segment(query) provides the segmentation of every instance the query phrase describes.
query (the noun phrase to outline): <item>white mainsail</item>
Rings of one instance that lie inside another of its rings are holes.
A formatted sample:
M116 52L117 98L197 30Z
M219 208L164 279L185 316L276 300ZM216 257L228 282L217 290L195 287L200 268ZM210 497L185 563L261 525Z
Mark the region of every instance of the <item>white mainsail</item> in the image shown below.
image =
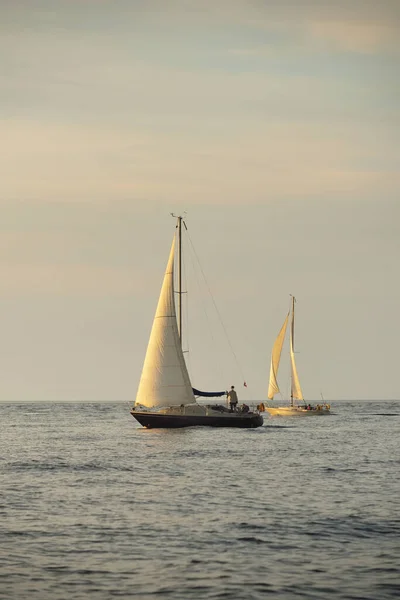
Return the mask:
M293 296L292 301L292 315L290 335L290 348L291 370L292 375L291 378L292 382L291 389L291 398L299 400L303 400L303 396L299 380L295 361L294 346L294 307L295 299Z
M277 380L277 378L280 360L283 345L287 327L289 316L289 312L275 341L272 352L271 360L270 373L268 393L268 398L272 400L275 394L280 392Z
M136 403L151 408L187 404L195 402L189 376L182 351L177 324L174 294L174 258L175 240L174 236L169 258L150 336L136 399Z

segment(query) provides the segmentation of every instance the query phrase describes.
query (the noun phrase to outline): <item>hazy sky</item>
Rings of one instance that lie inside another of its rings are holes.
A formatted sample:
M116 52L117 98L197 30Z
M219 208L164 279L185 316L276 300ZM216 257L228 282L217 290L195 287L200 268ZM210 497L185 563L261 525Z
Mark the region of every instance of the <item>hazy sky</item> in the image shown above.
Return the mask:
M0 400L134 400L174 226L169 213L187 211L188 228L233 348L212 327L213 339L207 341L199 315L189 327L192 384L204 389L238 386L239 399L266 398L271 346L287 312L290 292L297 296L297 365L305 397L336 399L398 399L400 211L399 195L400 9L399 1L207 0L0 0L0 129L1 142L0 230Z

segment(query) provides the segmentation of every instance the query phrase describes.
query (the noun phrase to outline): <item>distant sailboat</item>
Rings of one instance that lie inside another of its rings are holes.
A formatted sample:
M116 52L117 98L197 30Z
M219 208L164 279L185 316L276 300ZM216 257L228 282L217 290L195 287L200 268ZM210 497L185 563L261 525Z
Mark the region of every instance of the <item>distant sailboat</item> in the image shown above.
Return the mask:
M268 393L268 397L271 401L280 391L277 379L283 345L290 316L291 314L291 320L289 348L291 367L291 387L290 406L276 407L278 408L266 407L266 409L271 415L288 416L320 416L330 414L330 406L325 403L313 407L309 404L305 403L299 379L295 360L294 343L295 307L295 297L292 296L291 310L288 313L273 346L271 359L270 374ZM304 402L302 406L298 402Z
M225 395L225 391L221 392L200 392L192 387L181 344L182 321L181 298L181 247L182 217L177 217L178 259L178 292L175 291L174 276L175 248L175 234L174 236L146 354L135 404L131 411L132 416L143 426L149 428L177 428L195 426L254 428L263 425L263 417L257 412L251 412L246 405L245 411L229 411L224 405L201 405L196 402L195 396L216 397ZM175 293L178 293L178 320L175 309Z

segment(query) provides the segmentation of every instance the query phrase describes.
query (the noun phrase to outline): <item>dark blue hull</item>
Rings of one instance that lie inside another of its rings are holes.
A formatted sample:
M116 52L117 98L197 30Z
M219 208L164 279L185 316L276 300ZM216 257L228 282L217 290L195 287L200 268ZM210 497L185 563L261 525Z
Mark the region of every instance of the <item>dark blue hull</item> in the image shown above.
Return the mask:
M143 426L147 428L180 428L197 426L220 427L243 428L255 428L263 425L263 419L261 415L253 413L242 414L234 413L224 416L190 415L170 415L166 414L131 411L132 416Z

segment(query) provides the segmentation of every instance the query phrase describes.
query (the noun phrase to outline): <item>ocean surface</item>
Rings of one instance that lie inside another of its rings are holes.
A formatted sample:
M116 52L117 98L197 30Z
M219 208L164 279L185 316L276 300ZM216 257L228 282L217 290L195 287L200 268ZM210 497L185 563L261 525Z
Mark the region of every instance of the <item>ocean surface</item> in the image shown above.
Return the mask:
M341 599L387 600L400 598L400 402L331 402L335 414L321 418L265 418L264 427L254 430L195 428L179 430L145 430L130 415L127 403L40 403L0 404L0 600L69 600L127 598L190 600L195 599Z

